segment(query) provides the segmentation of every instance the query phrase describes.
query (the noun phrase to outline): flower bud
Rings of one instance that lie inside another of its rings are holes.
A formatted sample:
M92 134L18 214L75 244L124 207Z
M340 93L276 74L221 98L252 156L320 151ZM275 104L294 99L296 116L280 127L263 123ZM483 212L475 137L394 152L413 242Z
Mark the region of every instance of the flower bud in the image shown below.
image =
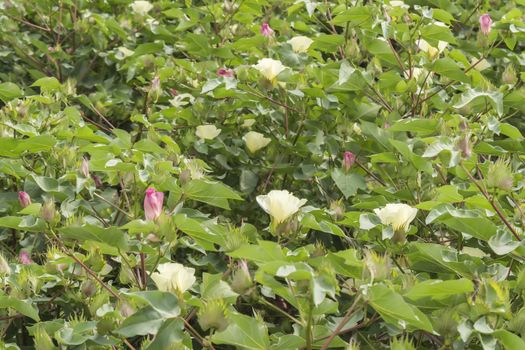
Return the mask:
M151 97L154 101L157 101L158 99L162 94L162 92L160 78L159 76L155 76L153 80L152 81L149 93Z
M366 251L364 259L365 268L363 270L363 279L369 279L372 281L381 281L389 278L391 274L391 264L390 259L388 255L382 255L378 254L374 251Z
M247 263L243 260L241 260L238 265L237 269L233 272L231 286L233 291L239 294L244 294L253 286L253 282L250 273Z
M344 153L342 165L343 165L343 169L347 172L350 170L354 163L356 159L355 155L352 152L348 151L344 152Z
M268 37L272 36L274 32L274 31L269 25L267 22L264 22L261 26L260 31L263 36Z
M457 144L457 148L461 153L462 158L466 159L470 158L472 151L472 146L471 144L469 135L464 135L459 141Z
M25 191L21 191L19 192L18 193L18 197L20 205L24 208L30 205L31 203L31 199L28 193L24 192Z
M33 263L32 259L30 258L30 254L26 251L20 251L19 256L18 258L21 264L26 265Z
M360 346L358 341L354 338L351 338L345 350L360 350Z
M338 200L336 201L331 202L330 206L330 210L332 217L335 221L339 221L345 218L345 206L342 200Z
M55 209L55 204L53 200L47 199L44 203L40 211L40 215L43 220L50 224L55 222L55 218L57 214L56 210Z
M120 304L119 309L121 315L126 318L132 315L135 311L132 306L128 303L124 301Z
M0 253L0 276L5 275L9 275L11 272L11 270L8 263L4 257Z
M480 24L480 28L481 32L485 35L487 35L489 34L491 30L492 20L489 14L484 14L480 16L479 20Z
M147 220L154 220L158 218L162 212L163 208L164 193L158 192L152 188L147 188L146 195L144 201L144 209L145 215Z
M83 157L83 159L81 165L80 170L82 174L85 178L89 178L89 162L87 158Z
M502 76L502 81L506 84L515 84L517 81L517 77L515 69L513 64L508 64L505 69Z
M229 228L229 232L225 239L224 251L229 252L233 251L237 249L244 244L248 242L248 238L242 230L238 227L234 227L230 226Z
M191 179L191 172L189 169L185 169L180 172L179 177L180 184L183 185L187 184Z
M507 191L512 189L514 179L510 168L508 162L501 159L498 159L495 163L491 163L489 166L486 180L487 186L493 188L498 188Z
M96 188L98 188L102 187L103 184L100 177L96 175L92 174L91 177L93 180L95 184Z
M97 287L95 283L92 280L88 279L83 282L80 289L81 289L82 294L86 297L90 298L94 296L95 295L97 291Z
M212 300L208 302L199 310L198 315L198 322L202 329L206 331L211 328L215 329L220 332L226 329L228 325L227 315L227 311L226 306L223 300L218 299L216 300Z

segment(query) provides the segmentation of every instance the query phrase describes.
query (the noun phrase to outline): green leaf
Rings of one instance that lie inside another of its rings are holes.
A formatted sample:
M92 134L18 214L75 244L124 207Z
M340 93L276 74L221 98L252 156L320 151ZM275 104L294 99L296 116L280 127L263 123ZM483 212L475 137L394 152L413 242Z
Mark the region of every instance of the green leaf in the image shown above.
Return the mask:
M343 25L349 22L355 26L360 26L368 21L372 20L373 11L370 7L366 6L355 6L357 7L352 7L346 10L339 14L333 19L332 23L336 25Z
M451 31L447 26L443 26L434 24L432 24L421 27L421 34L424 39L430 42L444 41L446 42L455 44L456 40Z
M368 291L367 297L371 306L380 314L385 321L394 325L402 329L411 328L423 330L429 332L433 332L433 328L431 323L425 314L424 314L416 307L406 302L401 295L398 294L383 284L378 284L369 288Z
M6 82L4 83L0 83L0 99L4 102L8 102L16 98L22 97L23 93L21 89L15 84L10 82Z
M212 343L217 344L225 344L239 347L244 349L255 350L269 350L270 344L267 327L261 322L251 317L236 313L232 313L229 317L230 323L227 329L222 332L215 333L211 338Z
M503 113L503 93L496 91L491 92L483 91L479 91L470 89L463 94L460 101L452 107L459 109L467 105L475 103L476 101L484 103L487 99L490 104L491 104L500 117Z
M151 291L142 291L127 293L125 294L133 298L145 302L155 310L161 316L165 318L173 318L179 316L180 312L180 309L177 297L173 293L157 290Z
M336 52L339 46L341 46L344 42L344 35L336 35L322 34L312 39L315 39L311 46L313 48L325 52Z
M31 86L41 87L39 88L44 92L51 92L60 89L61 85L59 81L54 77L46 77L39 79L32 84Z
M29 301L23 300L9 296L0 296L0 308L11 308L24 315L38 322L40 321L38 309L33 306Z
M156 334L164 321L164 320L160 313L150 306L144 308L139 310L135 313L129 317L124 320L120 326L115 332L125 337L131 337L139 335Z
M426 298L436 299L437 300L456 295L461 295L473 292L474 288L473 284L470 280L462 278L457 280L449 280L445 281L439 280L427 280L413 286L404 296L405 297L412 300L416 300Z
M243 200L233 189L222 183L218 182L211 182L203 180L192 180L183 187L184 194L189 198L225 209L230 210L228 199L235 200Z
M128 251L128 240L126 234L122 231L115 227L104 228L97 226L88 224L83 226L71 226L60 229L59 232L66 238L75 239L81 241L87 241L100 242L119 249L123 251Z
M258 244L246 244L242 246L236 250L227 254L230 256L236 258L240 258L245 259L259 263L265 263L275 261L284 261L285 259L282 249L279 244L269 241L259 241Z
M436 132L438 127L439 121L435 119L419 119L412 118L408 119L403 119L398 121L389 128L390 131L398 131L417 132L425 134L432 134Z
M506 330L500 329L502 330L497 330L492 333L492 336L499 340L501 344L506 348L504 349L510 350L525 349L525 341L520 337Z
M427 66L429 69L442 76L459 81L467 83L471 80L469 78L464 71L455 61L448 57L447 57L436 60L433 64Z
M347 173L340 169L335 169L332 173L332 178L337 186L341 191L346 199L356 194L358 189L366 190L366 182L363 176L359 174L355 173Z

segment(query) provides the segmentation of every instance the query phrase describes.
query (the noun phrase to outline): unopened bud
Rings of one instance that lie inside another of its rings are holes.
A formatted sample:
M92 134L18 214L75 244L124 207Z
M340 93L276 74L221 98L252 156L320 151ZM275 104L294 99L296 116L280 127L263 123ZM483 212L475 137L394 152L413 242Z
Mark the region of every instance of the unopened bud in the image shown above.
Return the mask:
M508 164L509 163L499 158L495 163L490 164L489 167L486 180L487 186L493 188L498 188L507 191L512 189L513 183L513 176Z
M219 299L217 300L212 300L208 302L199 310L198 315L198 322L202 329L206 331L211 328L215 329L220 332L226 329L228 325L227 314L227 310L224 301Z
M366 251L364 259L365 267L363 271L364 275L364 279L369 279L373 281L381 281L389 278L391 271L391 264L390 259L388 255L381 255L373 251Z
M238 265L238 268L234 271L231 284L232 290L239 294L244 294L253 286L253 282L250 273L247 263L243 260L241 260Z
M28 265L32 263L33 262L31 258L30 257L29 253L26 251L20 251L18 259L19 259L20 263L24 265Z
M472 146L470 141L470 137L468 135L464 135L459 141L457 145L457 149L461 152L461 156L466 159L470 158L472 151Z
M344 152L344 153L342 165L344 170L347 172L350 170L354 163L356 159L355 155L351 152L349 151Z
M330 207L330 212L332 216L332 217L335 221L339 221L345 218L345 208L344 204L342 200L338 200L336 201L331 202Z
M20 205L24 208L30 205L31 203L31 199L28 193L24 192L25 191L21 191L19 192L18 193L18 197Z
M54 201L49 199L44 202L44 203L41 209L40 214L41 218L48 223L54 223L56 214L55 205Z
M515 69L513 64L508 64L505 69L502 76L502 81L506 84L515 84L517 81L517 77Z
M81 291L84 296L89 298L94 296L95 295L97 291L97 287L95 283L91 280L88 279L83 282L80 289L81 289Z
M9 275L11 272L11 270L8 263L1 253L0 255L0 276L5 275Z
M83 157L83 158L80 169L82 174L85 178L89 178L89 162L87 158Z

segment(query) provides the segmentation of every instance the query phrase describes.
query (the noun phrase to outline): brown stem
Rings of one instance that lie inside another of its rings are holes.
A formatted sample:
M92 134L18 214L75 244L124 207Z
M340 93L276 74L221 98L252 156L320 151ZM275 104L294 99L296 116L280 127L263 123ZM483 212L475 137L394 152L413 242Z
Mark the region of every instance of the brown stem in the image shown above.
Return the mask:
M346 324L350 318L362 296L358 295L355 299L353 303L346 313L343 319L336 328L326 340L323 344L320 350L326 350L331 342L338 334L341 330Z

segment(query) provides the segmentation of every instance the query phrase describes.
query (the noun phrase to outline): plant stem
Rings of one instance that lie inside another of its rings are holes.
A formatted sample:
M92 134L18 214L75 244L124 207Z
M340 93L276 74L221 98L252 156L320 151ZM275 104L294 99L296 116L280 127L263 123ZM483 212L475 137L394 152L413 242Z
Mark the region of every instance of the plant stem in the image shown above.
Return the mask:
M353 303L346 313L343 319L323 344L320 350L326 350L332 341L346 324L349 320L356 307L358 303L362 297L362 295L358 295L355 299Z

